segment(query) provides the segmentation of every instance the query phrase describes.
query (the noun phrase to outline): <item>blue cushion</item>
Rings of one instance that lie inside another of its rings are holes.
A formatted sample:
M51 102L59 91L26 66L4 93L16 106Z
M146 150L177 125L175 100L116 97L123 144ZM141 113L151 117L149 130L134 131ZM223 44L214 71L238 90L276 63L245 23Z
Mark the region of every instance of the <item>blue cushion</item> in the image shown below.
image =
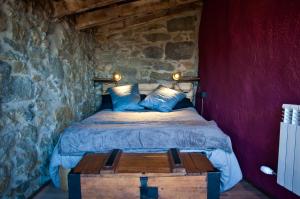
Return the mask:
M141 106L154 110L162 112L168 112L172 111L172 110L179 101L183 100L186 96L183 92L181 92L168 88L164 86L160 85L142 101L140 103Z
M138 86L138 84L133 84L135 85L128 85L109 88L108 91L111 96L113 105L113 110L116 111L132 111L144 109L145 108L139 105L140 100L140 96Z

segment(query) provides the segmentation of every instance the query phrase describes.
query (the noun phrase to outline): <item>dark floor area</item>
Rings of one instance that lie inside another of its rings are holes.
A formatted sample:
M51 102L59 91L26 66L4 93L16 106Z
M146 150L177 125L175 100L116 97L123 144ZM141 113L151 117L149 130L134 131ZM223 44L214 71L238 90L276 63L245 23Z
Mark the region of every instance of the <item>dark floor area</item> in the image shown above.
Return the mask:
M268 197L257 189L247 182L245 181L241 181L243 182L238 183L234 188L226 192L222 193L220 199L266 199L270 198ZM34 198L35 199L54 199L52 198L59 199L67 199L68 197L68 193L64 192L61 190L56 188L51 184L41 190Z

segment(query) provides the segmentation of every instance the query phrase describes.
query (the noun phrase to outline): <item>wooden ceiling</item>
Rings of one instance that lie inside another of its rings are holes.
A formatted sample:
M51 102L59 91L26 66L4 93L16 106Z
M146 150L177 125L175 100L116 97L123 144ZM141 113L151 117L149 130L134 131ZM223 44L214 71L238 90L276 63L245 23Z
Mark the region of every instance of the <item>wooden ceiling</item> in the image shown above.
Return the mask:
M183 13L199 12L202 6L202 0L57 0L53 2L54 12L53 17L58 18L69 16L75 17L75 26L77 30L87 30L94 29L96 35L100 40L110 35L136 28L161 20L171 18L175 16L185 14Z

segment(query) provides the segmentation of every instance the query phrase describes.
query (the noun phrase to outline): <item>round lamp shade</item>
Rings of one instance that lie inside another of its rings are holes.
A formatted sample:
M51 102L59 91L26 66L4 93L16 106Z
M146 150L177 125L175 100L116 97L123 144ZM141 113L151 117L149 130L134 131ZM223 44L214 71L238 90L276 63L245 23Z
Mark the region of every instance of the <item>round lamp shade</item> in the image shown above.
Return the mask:
M181 72L176 72L172 74L172 76L173 80L177 81L181 79Z
M122 79L122 75L120 73L116 72L114 73L113 74L113 80L116 81L120 81Z

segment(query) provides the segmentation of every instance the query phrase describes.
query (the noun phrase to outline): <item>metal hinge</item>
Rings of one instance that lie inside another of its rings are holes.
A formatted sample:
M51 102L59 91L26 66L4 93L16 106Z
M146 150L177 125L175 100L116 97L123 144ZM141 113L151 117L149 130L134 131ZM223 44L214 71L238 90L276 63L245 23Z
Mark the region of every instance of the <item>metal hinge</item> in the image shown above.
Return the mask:
M140 184L141 182L140 191L140 199L158 199L158 188L156 187L148 187L147 182L148 184L148 177L144 176L142 177L140 177Z

